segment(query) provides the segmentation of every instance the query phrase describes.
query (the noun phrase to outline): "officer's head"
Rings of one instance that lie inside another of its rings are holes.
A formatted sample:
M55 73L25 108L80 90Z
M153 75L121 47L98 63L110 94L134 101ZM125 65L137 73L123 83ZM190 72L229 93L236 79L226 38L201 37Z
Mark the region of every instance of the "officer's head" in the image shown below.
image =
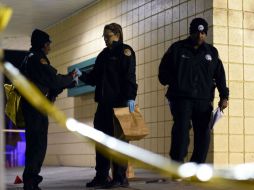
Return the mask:
M204 43L205 42L208 30L208 24L205 19L201 18L196 18L194 19L193 19L190 25L189 31L190 33L190 35L192 39L196 45L200 45Z
M119 41L123 42L123 35L122 28L119 24L115 23L113 23L106 25L104 28L103 35L105 43L107 47L111 47L114 41Z
M47 55L49 53L50 49L50 42L51 44L50 36L45 32L38 29L35 29L32 33L31 40L31 44L32 48L37 50L41 50Z

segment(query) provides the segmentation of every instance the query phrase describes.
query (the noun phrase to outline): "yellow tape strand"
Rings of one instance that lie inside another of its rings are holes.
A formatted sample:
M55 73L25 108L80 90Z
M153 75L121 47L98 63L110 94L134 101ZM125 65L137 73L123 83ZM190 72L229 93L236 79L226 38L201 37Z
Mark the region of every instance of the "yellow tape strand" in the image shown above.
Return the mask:
M48 101L35 86L26 80L19 72L16 68L9 63L0 64L0 70L8 77L23 96L35 107L42 112L52 117L63 127L67 127L69 130L85 137L91 142L96 144L105 155L117 160L127 159L139 163L142 167L146 167L166 176L178 176L182 178L187 178L187 181L191 183L207 187L211 187L219 189L223 188L240 189L238 188L253 189L253 183L250 181L246 181L254 178L254 164L247 165L240 165L230 168L215 169L211 166L207 164L198 165L193 163L180 164L159 155L127 143L125 143L107 135L85 124L79 122L71 118L67 119L65 115Z
M12 13L12 9L10 7L6 6L1 6L0 4L0 32L4 30L8 23L11 17Z
M79 122L74 119L67 119L64 113L51 104L41 93L36 87L22 76L16 68L9 63L4 64L0 62L0 71L4 73L12 82L21 94L25 98L37 109L43 113L53 117L62 127L66 127L71 131L87 138L90 142L95 143L98 148L107 156L117 160L126 159L137 162L144 167L148 168L167 176L178 176L185 179L188 183L197 184L206 187L211 187L214 189L242 189L249 190L254 189L252 179L254 179L254 164L243 164L228 168L229 167L224 167L215 169L211 165L205 164L198 165L194 163L190 163L180 164L159 155L130 144L125 143L107 135L85 124ZM6 7L0 7L0 31L2 31L6 26L10 18L12 12L10 8ZM0 50L0 60L2 60L2 50ZM9 132L6 129L5 132Z
M25 133L25 130L11 129L3 129L2 132L7 133Z

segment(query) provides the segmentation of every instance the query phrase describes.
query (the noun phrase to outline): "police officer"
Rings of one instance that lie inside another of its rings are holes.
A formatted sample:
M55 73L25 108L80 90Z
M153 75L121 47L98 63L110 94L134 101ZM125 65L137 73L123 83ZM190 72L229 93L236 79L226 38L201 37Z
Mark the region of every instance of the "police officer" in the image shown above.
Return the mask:
M50 45L51 41L48 34L40 30L37 29L33 31L31 39L31 48L21 67L21 70L29 80L33 82L39 89L49 100L54 101L57 95L65 88L74 86L75 84L74 78L77 77L75 71L67 75L63 75L57 74L57 70L51 66L47 56L50 50ZM39 190L38 184L44 179L39 174L45 157L47 146L48 121L48 117L44 115L39 112L34 108L24 99L22 99L22 110L24 117L25 123L26 149L26 153L25 168L23 174L24 190Z
M124 107L129 106L130 111L134 112L135 101L137 90L135 67L136 66L135 53L131 47L123 43L123 37L121 25L114 23L112 23L105 26L103 36L107 47L97 56L93 70L88 73L82 72L82 75L79 79L89 85L96 86L95 93L95 101L98 102L97 110L95 114L94 123L95 128L107 134L112 136L114 135L113 118L113 108L118 107ZM110 161L107 157L103 156L96 148L96 175L92 181L86 184L87 187L98 187L102 188L109 187L117 187L121 186L125 187L129 185L126 175L127 163L123 161L121 165L113 162L113 179L111 182L109 177Z
M172 130L171 145L170 155L172 159L181 162L183 162L188 150L189 140L189 130L192 123L194 134L194 150L190 161L200 163L205 162L209 147L210 139L210 130L209 123L212 111L213 110L212 103L214 95L214 89L216 86L219 92L220 100L218 105L222 110L226 108L228 104L229 91L226 85L225 73L222 62L219 57L217 49L211 45L205 42L208 29L208 24L203 18L194 18L190 25L190 36L186 39L173 43L164 55L159 66L159 80L162 85L168 85L168 89L166 96L169 101L170 107L174 122Z

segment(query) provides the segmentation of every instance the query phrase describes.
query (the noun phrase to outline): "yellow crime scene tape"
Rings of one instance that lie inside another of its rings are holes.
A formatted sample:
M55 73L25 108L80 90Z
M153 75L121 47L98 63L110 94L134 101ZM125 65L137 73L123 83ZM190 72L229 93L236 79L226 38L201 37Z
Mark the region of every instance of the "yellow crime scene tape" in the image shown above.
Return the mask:
M13 129L3 129L2 132L6 133L10 132L11 133L25 133L25 130Z
M8 23L11 17L12 13L12 9L10 7L6 6L0 4L0 32L4 30Z
M11 80L22 96L26 99L37 109L43 113L55 119L60 126L65 127L72 132L87 138L90 142L95 144L103 154L117 161L121 161L123 159L137 163L142 167L150 169L167 177L176 176L183 179L188 183L200 185L206 187L210 187L214 189L243 189L247 190L254 189L254 184L252 180L254 179L254 164L242 164L229 167L227 166L218 168L214 168L213 165L207 164L203 164L187 163L181 164L159 155L136 146L123 142L105 134L91 127L72 118L67 118L65 114L48 101L44 95L30 82L10 63L0 61L0 71ZM6 7L0 7L0 31L2 31L7 24L11 14L10 8Z

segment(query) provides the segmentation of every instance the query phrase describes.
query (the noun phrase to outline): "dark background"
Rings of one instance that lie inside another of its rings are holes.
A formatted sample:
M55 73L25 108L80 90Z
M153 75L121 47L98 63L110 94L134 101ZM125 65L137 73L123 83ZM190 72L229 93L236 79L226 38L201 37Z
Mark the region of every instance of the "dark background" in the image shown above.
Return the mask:
M4 50L4 61L7 61L13 64L15 67L20 68L20 66L25 57L28 53L28 51L12 50ZM10 82L5 76L4 79L4 83L10 83Z

